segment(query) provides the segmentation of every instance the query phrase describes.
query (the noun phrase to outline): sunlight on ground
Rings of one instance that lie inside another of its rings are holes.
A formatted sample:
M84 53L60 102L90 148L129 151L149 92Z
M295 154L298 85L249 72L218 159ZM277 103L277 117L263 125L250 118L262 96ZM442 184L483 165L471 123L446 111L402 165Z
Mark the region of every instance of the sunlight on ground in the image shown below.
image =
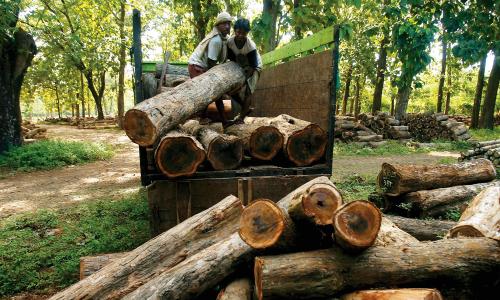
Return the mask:
M448 157L459 158L460 156L460 154L459 153L455 153L447 151L438 151L440 152L434 151L432 151L427 154L431 156L444 157Z

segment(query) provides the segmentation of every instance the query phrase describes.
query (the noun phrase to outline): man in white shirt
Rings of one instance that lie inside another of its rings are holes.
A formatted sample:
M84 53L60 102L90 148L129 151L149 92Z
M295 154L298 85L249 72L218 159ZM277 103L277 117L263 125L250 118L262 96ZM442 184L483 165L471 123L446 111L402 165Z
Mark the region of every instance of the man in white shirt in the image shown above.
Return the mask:
M249 96L254 92L262 66L262 61L254 42L247 36L250 30L250 21L242 18L237 20L234 25L234 35L229 38L227 42L228 52L228 59L237 62L244 70L247 78L246 83L239 92L232 97L241 105L241 110L237 122L240 122L251 112Z

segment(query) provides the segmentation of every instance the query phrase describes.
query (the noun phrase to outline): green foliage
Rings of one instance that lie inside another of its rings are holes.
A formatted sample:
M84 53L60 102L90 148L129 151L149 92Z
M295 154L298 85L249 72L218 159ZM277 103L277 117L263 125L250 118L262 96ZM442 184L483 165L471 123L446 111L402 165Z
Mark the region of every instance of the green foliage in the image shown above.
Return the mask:
M0 167L5 167L10 169L22 171L41 170L51 169L68 165L80 164L97 160L104 160L109 158L114 154L109 146L101 144L78 142L74 142L45 140L12 149L0 156Z
M493 130L489 129L469 129L469 132L474 140L483 141L493 140L498 139L500 138L500 126L496 126Z
M0 296L7 296L22 292L36 291L41 292L56 289L61 289L79 280L79 258L83 256L116 252L127 251L135 248L149 239L148 216L148 208L144 193L139 193L130 197L116 201L105 199L92 203L54 211L41 210L36 212L8 218L0 222Z
M461 216L461 212L457 209L451 209L447 211L446 211L444 215L444 219L447 220L455 221L455 222L459 220Z
M367 200L369 195L376 191L376 178L371 176L360 176L356 174L350 176L344 180L335 183L336 187L341 191L344 201L348 202L356 200Z
M0 19L0 45L6 40L12 38L15 31L15 27L17 22L19 10L20 0L2 0L0 3L0 15L2 16Z

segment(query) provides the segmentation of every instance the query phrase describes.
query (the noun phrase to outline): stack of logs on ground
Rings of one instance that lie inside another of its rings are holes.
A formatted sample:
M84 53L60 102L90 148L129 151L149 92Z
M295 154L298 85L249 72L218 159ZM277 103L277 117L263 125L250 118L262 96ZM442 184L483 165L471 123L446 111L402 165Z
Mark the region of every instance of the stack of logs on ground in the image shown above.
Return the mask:
M471 150L466 151L461 153L461 158L460 156L459 161L466 161L481 158L485 158L489 160L498 168L500 167L500 139L488 141L479 142L475 142L472 144L474 148Z
M102 120L97 120L96 118L92 117L86 117L84 118L73 118L70 123L70 125L75 126L79 129L108 129L117 128L117 119L113 117L106 117Z
M394 212L402 215L422 218L431 217L441 217L453 212L458 213L463 212L471 199L484 189L490 187L500 187L500 181L496 179L496 169L492 162L486 159L479 159L470 161L447 165L446 164L432 165L392 164L384 163L378 176L377 183L382 197L378 198L385 212Z
M23 139L23 143L26 144L32 143L38 140L47 139L47 128L43 128L32 123L28 121L23 121L21 128L22 132Z
M340 193L327 177L319 177L303 185L281 199L256 199L245 207L235 196L228 196L214 206L188 219L132 251L104 258L107 264L95 273L82 271L87 276L74 285L55 295L51 299L247 299L258 299L387 299L482 299L498 288L498 271L500 267L500 234L496 225L500 220L500 186L487 188L475 197L458 222L438 227L427 226L431 222L383 215L373 203L363 200L344 203ZM400 228L410 228L411 235Z
M403 121L401 120L402 125L407 125L412 138L420 142L428 142L437 139L464 141L472 138L468 132L468 127L463 122L459 122L452 118L441 113L419 113L417 114L407 114Z
M323 159L327 142L327 134L322 128L315 124L283 114L273 118L246 117L243 124L233 125L223 129L220 123L205 125L193 119L205 111L212 102L225 94L236 90L242 86L245 80L244 72L237 64L230 62L215 67L200 76L191 79L140 103L126 113L124 120L124 129L132 141L146 148L149 153L153 154L157 168L165 175L171 178L193 175L201 166L206 170L225 170L238 168L242 162L245 154L251 157L250 162L254 161L285 165L306 166Z

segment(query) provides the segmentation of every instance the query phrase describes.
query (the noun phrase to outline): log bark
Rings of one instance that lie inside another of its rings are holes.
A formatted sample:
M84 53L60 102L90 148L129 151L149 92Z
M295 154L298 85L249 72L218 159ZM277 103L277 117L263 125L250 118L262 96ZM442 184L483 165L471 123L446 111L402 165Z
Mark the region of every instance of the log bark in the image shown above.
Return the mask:
M186 300L193 299L204 292L207 289L215 285L235 272L242 265L250 261L253 252L252 248L242 241L238 234L234 233L225 239L201 251L177 265L177 266L156 276L139 288L122 299L129 300L158 299Z
M24 135L24 138L29 139L34 138L37 134L45 132L47 132L47 128L36 128L31 130Z
M444 188L418 191L409 193L403 196L403 202L407 203L411 203L411 214L415 216L424 217L434 217L439 216L448 210L454 207L460 207L467 203L483 190L489 187L494 186L500 187L500 181L496 180L491 182L466 185L460 185Z
M456 226L451 229L449 233L449 237L488 237L500 241L500 187L489 187L477 195L463 213Z
M397 216L389 215L385 215L385 217L392 221L397 227L406 232L420 241L432 241L442 239L453 226L457 223L452 221L432 220L427 220L408 218Z
M253 119L249 118L245 118L245 123L233 125L226 128L224 132L240 137L244 143L245 151L255 158L260 160L269 161L273 159L279 152L282 148L284 143L284 135L275 127L267 124L271 121L259 122L253 122Z
M308 299L334 296L339 293L351 290L392 286L432 286L437 288L446 286L465 287L486 285L498 279L498 271L500 267L500 246L497 241L485 238L473 238L469 239L451 239L417 243L410 246L398 247L373 247L356 256L349 255L337 248L328 249L273 256L267 256L256 257L254 268L255 283L259 299L270 299L282 297L286 299L295 298Z
M183 176L189 176L195 173L200 164L205 160L206 156L204 148L200 142L193 136L178 130L174 130L166 134L161 140L155 152L155 161L160 171L167 176L173 178Z
M54 300L59 299L120 299L146 282L190 257L222 240L237 231L238 221L243 208L239 199L233 196L228 196L217 204L208 209L193 216L178 225L131 251L124 257L109 264L96 273L73 285L50 298Z
M254 249L279 249L285 251L290 251L304 247L314 247L322 244L323 234L317 225L330 222L331 217L337 208L339 194L335 187L328 178L323 176L310 181L295 190L276 203L269 200L261 199L255 201L245 208L241 216L239 232L242 239ZM324 206L319 203L327 204Z
M187 133L196 137L202 144L206 152L206 158L210 163L214 170L225 170L238 168L243 158L243 141L238 136L223 134L213 130L210 126L202 125L196 120L190 120L181 126L182 130Z
M419 242L416 238L401 229L392 222L390 217L384 215L382 218L380 229L373 245L374 246L381 246L386 247L391 246L395 247L396 246L400 247L405 246L411 245Z
M336 211L333 217L334 234L335 242L345 250L355 252L361 251L373 245L376 239L380 229L382 218L380 211L375 205L367 201L355 201L345 204Z
M341 296L339 300L443 300L443 298L438 290L434 289L418 288L408 288L404 289L398 289L376 290L368 290L358 291Z
M423 165L401 164L393 164L383 163L382 168L377 179L378 187L389 196L396 196L410 192L461 185L490 181L496 178L496 171L492 163L485 159L477 159L479 160L448 165Z
M209 104L217 99L224 94L236 89L244 83L245 77L241 68L235 62L229 62L214 67L205 73L183 83L166 93L162 93L138 104L132 109L125 114L124 124L124 128L127 134L132 141L142 146L148 146L154 144L158 139L176 126L187 120L190 116L204 111Z
M251 300L252 296L253 284L250 279L246 278L241 278L233 281L220 291L217 297L217 300Z
M127 253L109 253L111 254L106 254L94 256L85 256L80 258L80 280L81 280L95 273L110 263L124 257Z

